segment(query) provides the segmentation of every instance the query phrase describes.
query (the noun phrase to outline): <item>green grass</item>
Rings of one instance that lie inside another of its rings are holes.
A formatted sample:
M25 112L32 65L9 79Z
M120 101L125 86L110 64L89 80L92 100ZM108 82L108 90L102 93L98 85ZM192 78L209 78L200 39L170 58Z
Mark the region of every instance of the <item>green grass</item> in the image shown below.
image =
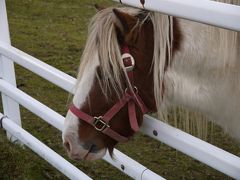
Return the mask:
M114 4L110 1L104 0L46 0L7 0L7 6L12 44L16 47L75 77L77 71L81 54L86 38L87 25L90 19L96 12L93 6L96 2L100 4L109 5ZM157 173L168 179L230 179L230 178L187 156L169 147L138 133L130 143L118 145L118 148L122 151ZM4 130L0 130L0 179L68 179L26 147L22 148L9 142L6 138ZM113 167L101 160L94 162L73 161L67 158L61 143L61 133L25 109L21 107L22 122L24 128L42 141L86 173L95 179L127 179L129 178ZM30 72L16 65L17 83L20 89L52 108L61 114L65 116L68 93L62 90ZM216 127L213 134L213 144L237 155L240 156L239 147L236 142L225 135L223 135L220 129Z

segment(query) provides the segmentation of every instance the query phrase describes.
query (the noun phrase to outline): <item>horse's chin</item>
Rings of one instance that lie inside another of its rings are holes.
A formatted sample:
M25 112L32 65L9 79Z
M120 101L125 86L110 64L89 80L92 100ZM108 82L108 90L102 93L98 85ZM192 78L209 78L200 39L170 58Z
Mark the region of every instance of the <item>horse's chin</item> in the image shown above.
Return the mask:
M102 158L106 153L107 149L105 148L103 149L102 149L97 152L88 152L83 155L81 154L82 155L78 154L72 154L68 153L68 155L71 159L76 160L92 161L98 160Z

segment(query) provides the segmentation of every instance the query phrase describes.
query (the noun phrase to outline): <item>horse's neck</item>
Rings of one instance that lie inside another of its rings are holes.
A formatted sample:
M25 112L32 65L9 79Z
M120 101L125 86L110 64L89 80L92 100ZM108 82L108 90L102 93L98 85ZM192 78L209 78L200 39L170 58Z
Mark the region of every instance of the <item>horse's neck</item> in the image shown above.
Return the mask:
M237 33L224 30L220 30L216 28L210 28L209 26L184 20L180 20L180 25L183 36L181 46L181 50L175 53L171 68L165 73L166 97L166 103L173 105L182 106L199 111L207 115L211 116L214 121L225 128L235 128L233 134L236 137L240 137L240 129L235 127L240 126L240 75L239 42L237 42Z

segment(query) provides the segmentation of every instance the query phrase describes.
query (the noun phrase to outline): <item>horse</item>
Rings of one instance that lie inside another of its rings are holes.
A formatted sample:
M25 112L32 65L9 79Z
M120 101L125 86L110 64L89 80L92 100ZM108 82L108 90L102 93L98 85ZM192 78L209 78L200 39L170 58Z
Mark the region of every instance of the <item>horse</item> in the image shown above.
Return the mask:
M118 142L127 142L139 129L143 120L143 113L158 113L161 117L169 108L182 107L205 114L210 117L212 121L221 126L236 139L240 138L240 52L240 36L239 32L223 29L162 14L134 8L133 7L119 7L101 8L92 19L89 26L87 43L83 52L73 99L66 116L62 137L64 146L70 158L80 160L92 161L102 158L108 150L111 156L115 147Z

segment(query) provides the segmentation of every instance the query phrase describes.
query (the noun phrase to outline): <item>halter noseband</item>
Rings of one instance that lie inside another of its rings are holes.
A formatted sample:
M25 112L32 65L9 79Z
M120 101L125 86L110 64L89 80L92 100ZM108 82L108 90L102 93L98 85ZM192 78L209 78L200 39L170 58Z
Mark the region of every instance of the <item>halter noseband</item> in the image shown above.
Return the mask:
M124 94L122 98L109 110L102 116L94 117L82 111L73 104L71 104L69 110L75 115L82 120L93 126L96 130L102 132L102 133L107 135L115 140L119 142L124 142L128 141L130 137L127 137L123 136L114 130L110 127L109 123L114 116L127 104L128 106L128 113L130 125L132 130L135 132L139 130L139 127L138 122L136 116L136 105L138 106L143 114L147 113L148 111L144 103L141 98L138 94L138 89L134 86L133 81L133 69L135 65L135 63L134 59L130 54L130 52L128 46L124 46L122 49L122 60L127 74L126 78L130 83L129 87L126 89Z

